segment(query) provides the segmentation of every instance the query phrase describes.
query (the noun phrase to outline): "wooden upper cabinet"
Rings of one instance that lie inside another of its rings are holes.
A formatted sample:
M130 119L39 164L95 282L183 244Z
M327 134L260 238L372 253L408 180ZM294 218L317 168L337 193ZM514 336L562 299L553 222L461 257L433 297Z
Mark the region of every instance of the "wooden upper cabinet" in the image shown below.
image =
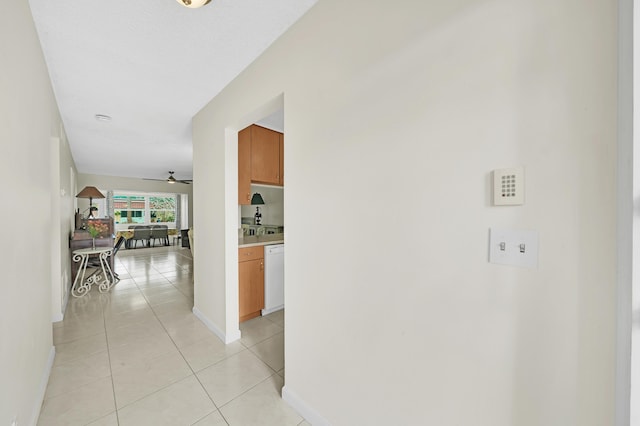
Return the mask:
M251 181L257 183L281 185L280 162L280 133L272 130L255 125L250 126L251 132Z
M284 185L284 135L281 133L279 133L279 185L285 186Z
M251 132L251 128L242 129L238 134L238 204L243 205L249 205L251 200Z
M284 138L283 134L257 125L252 125L238 132L238 205L249 205L251 200L251 183L257 183L284 186Z

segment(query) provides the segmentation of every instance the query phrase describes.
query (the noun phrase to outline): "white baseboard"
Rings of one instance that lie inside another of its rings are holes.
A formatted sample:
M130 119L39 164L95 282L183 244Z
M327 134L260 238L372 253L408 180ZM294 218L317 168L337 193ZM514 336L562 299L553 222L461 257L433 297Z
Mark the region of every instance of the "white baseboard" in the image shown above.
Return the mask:
M263 316L280 310L284 309L284 304L283 304L276 307L264 309L263 308L261 312Z
M63 302L62 308L61 312L57 312L53 314L52 321L53 322L58 322L63 321L64 317L64 313L65 313L68 301L68 293L69 295L68 291Z
M37 424L48 383L48 382L55 357L55 346L52 346L50 350L49 356L45 368L41 377L40 384L37 396L36 394L35 404L32 411L31 421L27 424L34 426Z
M67 305L68 305L69 295L71 291L71 284L67 285L66 282L66 273L62 277L63 289L65 290L65 294L64 299L62 303L61 312L57 312L52 315L52 322L58 322L63 320Z
M221 330L209 319L198 309L195 306L192 311L195 316L207 326L207 328L213 332L217 336L226 344L233 342L240 339L240 331L238 330L232 334L228 335Z
M314 426L331 426L330 422L323 417L303 400L293 391L286 384L282 389L282 398L309 423L310 423Z
M69 283L64 285L67 285L63 302L62 310L62 314L64 317L68 303L71 292L72 283L69 279Z

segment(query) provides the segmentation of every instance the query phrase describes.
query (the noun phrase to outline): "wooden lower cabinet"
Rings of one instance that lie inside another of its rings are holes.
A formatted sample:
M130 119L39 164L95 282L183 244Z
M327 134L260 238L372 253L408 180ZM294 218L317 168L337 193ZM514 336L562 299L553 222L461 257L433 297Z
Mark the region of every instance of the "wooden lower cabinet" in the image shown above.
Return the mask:
M263 246L255 246L257 247L239 248L239 323L261 315L261 311L264 307L264 250Z

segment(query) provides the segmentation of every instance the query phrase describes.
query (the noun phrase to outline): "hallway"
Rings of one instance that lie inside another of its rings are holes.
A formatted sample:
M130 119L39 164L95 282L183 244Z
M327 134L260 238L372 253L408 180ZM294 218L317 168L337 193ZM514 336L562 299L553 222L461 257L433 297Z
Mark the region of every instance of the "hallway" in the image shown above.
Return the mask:
M101 294L95 287L83 298L70 298L64 321L54 324L53 335L56 354L39 420L38 425L199 425L309 425L279 397L284 380L284 311L242 323L242 340L225 345L192 314L193 300L193 265L190 250L174 246L118 251L115 269L121 279L109 293Z

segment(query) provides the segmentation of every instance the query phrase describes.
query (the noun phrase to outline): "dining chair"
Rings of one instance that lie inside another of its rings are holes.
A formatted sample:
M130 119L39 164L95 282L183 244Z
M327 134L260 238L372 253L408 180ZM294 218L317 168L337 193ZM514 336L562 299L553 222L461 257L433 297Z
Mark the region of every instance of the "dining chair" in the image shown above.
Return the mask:
M153 246L155 246L155 240L158 239L162 241L163 245L169 246L168 225L151 225L151 238L149 239L153 241Z
M151 234L151 230L149 226L138 226L133 229L134 234L132 238L134 244L134 248L137 248L137 242L141 240L144 248L146 242L147 247L149 246Z

